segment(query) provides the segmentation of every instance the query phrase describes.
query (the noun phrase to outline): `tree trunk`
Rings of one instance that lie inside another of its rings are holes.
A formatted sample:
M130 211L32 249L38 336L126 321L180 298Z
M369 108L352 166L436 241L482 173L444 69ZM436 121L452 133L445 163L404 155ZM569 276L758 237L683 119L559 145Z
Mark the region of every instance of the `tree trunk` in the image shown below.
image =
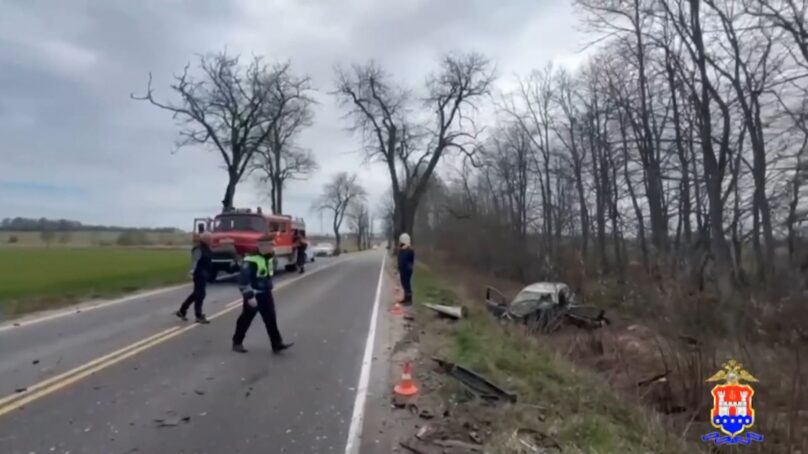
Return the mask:
M341 255L342 252L341 237L339 230L339 227L335 221L332 226L335 237L335 251L336 255ZM337 216L335 213L335 220Z
M274 195L275 199L274 204L273 213L278 214L283 214L283 182L278 178L275 183L274 191Z
M222 203L223 212L235 207L233 205L236 188L238 181L238 175L233 171L229 171L229 177L228 182Z
M276 188L275 184L271 178L270 180L270 185L271 207L272 213L278 213L277 201L276 192Z

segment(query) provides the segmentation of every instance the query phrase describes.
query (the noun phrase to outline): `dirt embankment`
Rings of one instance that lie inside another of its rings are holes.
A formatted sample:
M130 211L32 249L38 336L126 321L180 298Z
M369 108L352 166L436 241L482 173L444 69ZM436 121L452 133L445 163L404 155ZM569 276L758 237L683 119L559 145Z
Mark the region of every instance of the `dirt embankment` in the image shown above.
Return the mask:
M416 305L397 318L401 328L401 337L392 349L391 372L394 381L400 376L402 364L409 360L413 365L413 377L419 389L418 395L396 408L390 393L390 412L396 423L390 423L388 436L395 452L436 453L551 453L555 452L616 453L666 453L697 452L701 447L695 444L689 445L678 436L664 429L658 414L644 409L610 388L601 375L584 368L578 368L540 339L518 328L499 325L485 310L480 298L471 298L468 287L439 266L431 263L429 268L418 266L414 281ZM435 363L435 357L466 367L507 391L516 394L516 402L491 400L481 397ZM468 310L468 316L458 321L443 319L421 304L425 302L444 304L463 304Z
M521 428L537 430L557 441L563 452L692 452L712 449L699 438L715 430L708 421L711 406L710 385L704 381L720 369L725 361L736 358L757 378L755 399L756 421L753 430L766 436L765 442L743 447L745 452L808 452L808 413L803 408L802 385L806 380L799 354L780 343L730 341L706 328L682 330L687 324L649 306L641 324L630 304L641 304L642 296L622 294L607 286L592 282L583 298L607 308L612 325L592 332L570 328L551 335L538 336L496 325L482 308L485 285L493 285L512 297L521 287L518 283L494 279L434 261L417 271L415 285L419 301L465 304L471 310L469 319L450 323L419 307L414 310L420 358L418 373L433 388L441 389L442 402L455 402L448 390L454 383L432 369L431 356L442 356L471 367L520 393L520 401L543 409L540 422L512 417L520 412L513 406L479 409L463 404L478 422L461 421L459 435L468 438L469 428L495 424L482 432L491 434L486 446L511 452L500 438ZM684 317L697 317L699 301L678 302Z

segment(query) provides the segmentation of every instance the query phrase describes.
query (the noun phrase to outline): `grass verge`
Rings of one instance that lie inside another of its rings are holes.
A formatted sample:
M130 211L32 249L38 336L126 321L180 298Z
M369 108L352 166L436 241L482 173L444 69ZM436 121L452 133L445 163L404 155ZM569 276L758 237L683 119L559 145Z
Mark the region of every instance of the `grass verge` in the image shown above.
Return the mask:
M489 315L482 304L463 303L469 310L469 317L459 322L448 322L436 318L432 312L423 307L416 307L416 318L421 329L419 344L422 356L439 356L472 369L505 388L519 394L519 404L491 407L473 403L459 404L454 413L463 415L462 427L488 427L484 443L495 452L520 452L513 444L513 435L517 429L526 429L541 434L539 443L547 452L592 453L677 453L695 450L685 447L682 441L666 432L651 414L620 398L594 375L577 369L542 345L539 339L526 333L517 327L502 326ZM433 302L443 304L457 304L461 291L453 291L450 283L443 281L435 272L418 265L414 278L414 295L417 302ZM440 392L445 402L456 400L457 384L446 378Z
M0 312L9 317L37 310L54 308L75 302L80 299L106 297L141 289L180 282L187 279L189 256L187 251L181 250L126 249L106 248L55 248L51 249L35 248L0 249Z

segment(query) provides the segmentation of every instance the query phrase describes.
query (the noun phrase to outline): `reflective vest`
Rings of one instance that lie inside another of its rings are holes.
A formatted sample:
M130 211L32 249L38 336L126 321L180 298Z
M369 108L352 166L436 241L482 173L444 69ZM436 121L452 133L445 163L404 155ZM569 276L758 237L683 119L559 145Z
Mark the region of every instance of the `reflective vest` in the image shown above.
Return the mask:
M245 256L244 261L254 263L257 268L256 276L259 278L271 277L274 273L273 266L273 261L267 259L260 255L250 255L246 257Z

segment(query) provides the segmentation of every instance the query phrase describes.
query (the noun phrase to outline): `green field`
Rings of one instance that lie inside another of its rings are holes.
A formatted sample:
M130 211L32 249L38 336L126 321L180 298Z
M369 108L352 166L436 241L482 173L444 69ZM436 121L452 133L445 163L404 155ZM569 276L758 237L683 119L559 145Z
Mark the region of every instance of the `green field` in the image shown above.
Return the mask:
M145 249L129 248L9 247L0 249L0 312L7 317L36 310L56 307L84 299L112 296L125 292L179 282L188 279L190 257L187 249Z

